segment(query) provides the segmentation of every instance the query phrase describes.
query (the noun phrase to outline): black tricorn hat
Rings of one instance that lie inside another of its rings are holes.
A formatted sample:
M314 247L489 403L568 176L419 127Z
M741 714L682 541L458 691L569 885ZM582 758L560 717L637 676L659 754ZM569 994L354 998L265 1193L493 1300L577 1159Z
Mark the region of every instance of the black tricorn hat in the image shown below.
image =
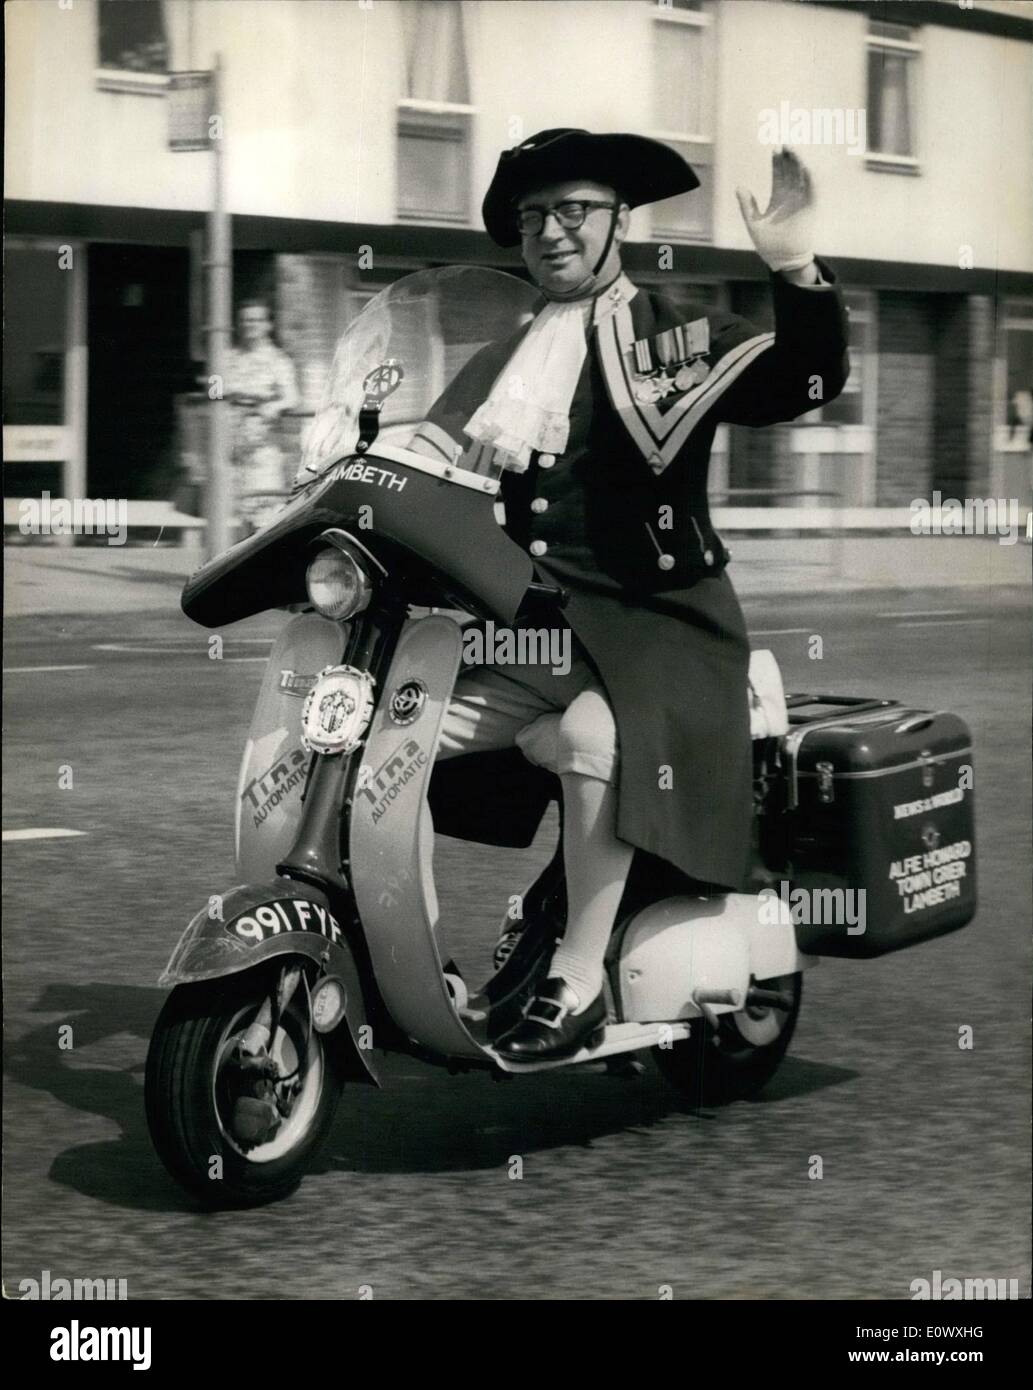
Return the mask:
M496 244L507 248L520 242L515 217L514 200L533 188L576 179L590 180L615 188L630 208L657 201L697 188L700 182L689 164L670 147L658 141L632 134L595 134L576 128L559 128L542 131L501 154L496 171L483 202L482 213L486 229Z

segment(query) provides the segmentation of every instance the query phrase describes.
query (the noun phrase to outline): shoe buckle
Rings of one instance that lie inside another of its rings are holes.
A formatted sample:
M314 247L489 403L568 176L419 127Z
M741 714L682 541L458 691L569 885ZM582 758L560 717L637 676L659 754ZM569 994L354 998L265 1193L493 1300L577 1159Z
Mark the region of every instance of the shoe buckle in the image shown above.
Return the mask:
M552 1029L559 1029L569 1010L567 1006L556 1000L552 1000L536 997L526 1015L527 1020L537 1022ZM552 1011L550 1016L536 1010Z

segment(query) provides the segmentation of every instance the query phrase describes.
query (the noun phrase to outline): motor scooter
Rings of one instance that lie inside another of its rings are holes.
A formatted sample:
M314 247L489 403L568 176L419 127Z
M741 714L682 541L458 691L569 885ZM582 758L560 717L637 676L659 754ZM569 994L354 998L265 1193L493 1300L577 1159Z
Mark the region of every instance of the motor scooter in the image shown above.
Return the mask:
M754 1095L773 1076L789 1046L802 1000L802 975L823 954L876 955L963 926L975 910L971 794L953 792L970 752L967 730L954 716L902 709L892 700L808 694L783 702L780 686L757 700L754 893L714 891L643 853L636 853L606 960L606 1022L574 1056L558 1061L515 1062L496 1046L525 1010L565 924L562 846L520 901L519 922L504 917L495 975L474 992L444 951L433 873L433 828L426 800L443 718L462 664L464 624L558 621L564 598L499 526L500 471L482 449L450 451L422 427L429 409L480 349L518 330L540 306L535 290L513 276L461 267L405 276L372 300L339 341L325 399L310 428L295 493L275 520L201 567L185 585L181 606L194 622L214 629L275 608L288 614L266 666L236 788L236 886L212 893L186 928L160 981L172 988L153 1030L145 1077L147 1119L156 1150L178 1183L205 1206L242 1206L280 1199L296 1187L330 1130L343 1085L379 1085L378 1056L392 1052L501 1079L563 1067L632 1075L646 1049L677 1091L698 1107ZM883 927L860 939L836 922L802 922L790 893L834 894L859 881L886 893ZM941 848L945 877L922 887L916 857ZM893 810L922 792L928 805L900 818ZM870 807L877 782L890 798ZM929 778L947 790L938 805Z

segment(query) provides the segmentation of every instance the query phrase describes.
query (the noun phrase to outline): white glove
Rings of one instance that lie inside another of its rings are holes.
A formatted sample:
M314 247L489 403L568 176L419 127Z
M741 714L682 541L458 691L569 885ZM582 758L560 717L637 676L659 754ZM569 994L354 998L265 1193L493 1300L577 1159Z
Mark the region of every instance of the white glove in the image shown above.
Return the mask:
M793 151L786 149L772 154L772 189L768 209L761 215L753 194L743 187L736 188L736 194L747 229L759 255L773 271L790 271L803 269L814 259L813 242L814 200L809 172Z

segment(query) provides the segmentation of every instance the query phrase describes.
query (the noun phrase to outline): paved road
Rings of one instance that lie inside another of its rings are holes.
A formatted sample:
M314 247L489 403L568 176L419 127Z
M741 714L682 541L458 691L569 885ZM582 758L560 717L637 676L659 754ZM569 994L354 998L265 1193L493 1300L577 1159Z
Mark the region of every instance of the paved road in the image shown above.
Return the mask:
M79 830L77 838L17 840L5 844L6 1172L4 1284L39 1275L126 1278L134 1297L351 1298L365 1284L380 1298L654 1298L665 1283L681 1298L907 1297L911 1280L941 1272L961 1276L1018 1277L1029 1293L1029 609L1012 591L988 605L974 593L937 594L814 596L749 601L755 644L774 648L791 688L881 694L958 712L971 723L976 740L982 910L970 929L895 957L855 964L828 961L807 976L804 1011L790 1057L761 1099L699 1116L688 1114L651 1068L636 1082L563 1074L499 1085L479 1076L454 1078L411 1061L391 1062L385 1091L347 1091L326 1158L291 1201L256 1213L203 1215L189 1209L151 1151L141 1111L145 1045L162 997L154 984L177 932L203 899L231 879L232 800L237 760L273 619L254 620L229 634L222 663L207 660L206 635L170 614L16 621L7 628L4 828ZM443 841L438 853L442 904L464 962L483 962L507 893L524 885L549 851L546 837L528 853L504 855ZM824 637L822 662L807 659L810 635ZM974 1028L974 1049L958 1050L958 1027ZM810 1156L823 1157L823 1179L808 1179ZM523 1180L509 1178L510 1156L523 1157Z

